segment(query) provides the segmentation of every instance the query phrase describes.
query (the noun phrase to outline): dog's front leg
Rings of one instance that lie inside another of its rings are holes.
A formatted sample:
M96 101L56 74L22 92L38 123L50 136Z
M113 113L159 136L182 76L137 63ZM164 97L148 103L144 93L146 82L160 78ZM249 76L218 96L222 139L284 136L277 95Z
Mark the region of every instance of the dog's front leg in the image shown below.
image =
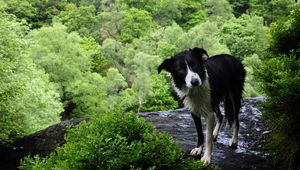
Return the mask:
M205 164L210 164L211 160L212 149L213 135L214 116L214 113L209 113L211 114L206 115L206 133L205 150L204 155L201 159L204 163Z
M191 155L195 156L200 155L203 149L203 138L204 138L202 130L201 118L193 114L192 115L193 119L195 124L198 136L197 147L191 150Z

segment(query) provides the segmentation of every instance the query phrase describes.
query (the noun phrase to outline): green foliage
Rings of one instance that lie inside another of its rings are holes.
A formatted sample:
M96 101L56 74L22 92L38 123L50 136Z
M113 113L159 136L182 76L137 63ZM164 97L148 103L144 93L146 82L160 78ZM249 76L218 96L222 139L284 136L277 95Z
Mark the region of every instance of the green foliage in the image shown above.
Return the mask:
M81 41L80 40L81 46L84 52L85 50L86 55L91 56L91 64L90 62L91 67L91 71L94 72L100 73L101 75L105 75L105 73L108 67L108 59L105 58L102 51L101 50L101 46L97 43L95 39L91 37L83 37Z
M280 22L275 23L272 27L271 32L272 36L270 50L271 50L275 53L286 54L294 54L299 55L300 51L299 50L300 28L300 12L299 3L292 8L293 9L290 14L286 19L288 20L286 21L284 20Z
M39 67L44 69L46 73L48 73L51 81L58 84L61 96L65 95L64 89L74 81L77 79L82 77L85 72L89 71L90 63L90 56L86 55L85 51L81 50L81 38L76 33L72 33L68 34L66 31L66 27L58 23L54 23L52 27L44 27L38 30L32 31L29 36L32 42L28 51L29 54L33 60Z
M120 69L123 67L123 59L120 55L120 52L122 48L123 48L122 43L119 42L114 39L107 38L102 44L101 49L101 50L103 53L104 58L107 60L109 65L113 67Z
M38 30L33 31L29 36L32 42L28 51L28 53L36 64L46 72L50 76L50 80L56 84L60 93L60 97L64 103L65 109L68 110L63 117L73 117L79 114L106 113L107 102L105 97L108 91L105 87L105 80L98 74L90 72L94 67L96 61L94 60L99 54L98 47L92 39L83 39L76 33L66 33L66 27L58 23L54 23L53 27L44 27ZM71 107L71 111L67 109ZM99 64L101 67L101 60Z
M197 25L198 24L202 23L207 20L206 14L204 10L203 9L203 3L196 0L184 0L183 3L181 13L182 17L180 19L176 20L178 24L187 30Z
M162 1L152 0L124 0L120 1L126 3L129 7L133 8L137 8L139 9L148 11L156 22L160 25L164 25L163 26L171 24L174 20L180 19L182 14L183 13L181 9L183 5L182 1L180 0L166 0Z
M262 96L262 92L258 89L261 85L261 83L256 80L255 73L256 70L260 70L261 68L262 62L258 55L255 54L250 57L248 57L244 58L243 63L245 67L246 73L246 78L244 86L244 96L247 97L253 97Z
M13 14L18 18L23 19L25 19L30 22L33 17L36 17L37 9L33 7L29 0L4 0L4 2L6 5L5 11L8 13Z
M96 12L98 12L102 9L101 8L107 0L101 0L103 1L95 0L68 0L68 2L69 2L76 5L77 6L94 6L96 10Z
M22 162L21 169L38 169L42 167L45 169L182 169L183 166L186 169L209 169L209 167L205 167L198 161L187 160L183 161L180 159L183 153L179 148L179 145L168 134L159 133L154 130L153 126L141 119L137 118L135 114L122 114L112 113L104 116L96 116L89 122L83 122L77 127L73 129L70 129L66 137L66 144L59 148L45 159L42 159L37 156L33 158L26 157Z
M269 99L273 101L266 104L267 117L273 114L279 118L278 123L288 123L288 129L295 128L289 119L298 120L295 115L281 114L299 110L290 106L289 102L298 101L298 89L299 27L299 8L295 7L290 16L272 26L271 32L272 36L269 50L272 54L266 55L264 51L267 40L266 34L268 29L264 26L287 15L294 1L272 0L265 1L249 0L223 0L216 1L210 0L203 1L193 0L37 0L5 0L0 2L0 126L0 139L6 141L18 136L38 130L58 121L58 114L62 112L63 118L69 118L82 114L89 115L100 114L106 122L114 121L104 115L114 112L122 113L127 112L165 110L174 108L178 105L171 96L171 89L166 75L158 75L156 68L163 59L173 56L176 52L195 47L206 48L210 56L222 53L230 53L240 58L246 67L247 73L245 88L245 96L269 95ZM94 161L99 166L131 169L138 168L162 169L166 167L178 169L195 169L202 164L191 160L180 160L178 164L173 161L179 159L178 151L167 136L150 131L132 140L131 133L143 133L134 131L119 135L132 127L123 124L119 131L111 130L109 123L107 129L116 133L107 135L105 124L96 128L96 123L102 124L102 118L91 117L91 123L85 123L78 132L69 132L78 135L70 138L67 145L51 155L47 160L39 158L29 159L24 167L42 169L52 168L53 164L59 169L67 169L78 168L93 169ZM286 138L291 138L286 128L274 128L274 148L280 148L276 152L283 152L278 145L286 142ZM298 152L297 145L293 142L286 144L291 147L285 150L295 156ZM255 74L255 70L260 70L258 74L263 83L258 83ZM144 167L141 162L144 158L147 162ZM259 85L263 87L263 92L258 90ZM249 5L248 14L243 14ZM119 119L120 115L112 114ZM290 161L293 156L287 156ZM30 165L31 160L36 165Z
M68 32L75 31L76 31L81 35L89 35L89 34L94 28L96 24L97 19L95 13L95 7L93 6L83 6L77 7L73 4L69 4L65 6L65 10L61 12L60 13L57 17L56 19L61 22L66 26L68 27Z
M121 27L120 34L118 38L121 42L128 43L132 42L133 39L136 38L147 35L148 32L146 32L152 29L150 28L155 28L156 25L155 22L153 22L151 15L146 11L135 8L130 8L121 21L120 26Z
M22 136L42 129L59 121L59 113L62 112L62 105L58 99L58 95L53 84L49 82L48 76L42 71L37 69L30 58L24 52L27 47L27 42L24 37L28 30L28 27L23 23L17 22L15 16L8 14L0 10L0 78L0 138L1 142L10 142L13 138Z
M297 2L294 0L268 0L264 1L258 0L250 0L250 12L252 13L263 17L266 24L269 25L278 19L280 19L288 15L292 5L293 5Z
M269 54L264 57L263 63L261 70L257 71L258 76L262 82L262 88L264 92L268 97L265 107L264 117L270 121L270 127L272 130L272 135L268 142L267 147L276 159L278 161L284 161L280 164L286 169L296 169L299 167L300 151L300 146L299 144L300 136L298 132L299 128L300 114L299 116L300 109L299 105L300 99L300 78L299 41L300 39L288 39L287 37L299 36L299 27L300 19L299 15L300 7L298 3L293 9L288 17L280 22L273 25L271 29L271 37L272 35L271 43L268 50Z
M158 45L158 53L160 57L160 58L165 59L170 57L171 56L175 55L178 50L176 46L177 45L171 44L170 44L167 42L161 41L163 42L159 42Z
M235 12L233 12L236 17L239 17L240 16L247 11L250 6L249 1L251 0L228 0L232 6L232 7L234 11Z
M132 87L136 93L136 95L138 103L138 112L139 112L145 99L148 97L152 90L151 75L152 70L156 70L153 66L158 65L159 61L160 61L157 55L156 57L142 53L137 53L134 58L134 63L132 63L132 67L136 67L135 72L135 78ZM150 68L151 65L149 64L153 64Z
M30 2L32 6L32 7L36 9L36 16L29 21L33 28L39 28L43 26L46 26L51 25L52 21L53 18L59 14L63 10L67 3L67 1L65 0L28 0L28 2Z
M205 7L206 14L209 20L217 23L220 24L225 23L223 22L233 17L233 10L230 4L227 0L217 0L219 1L211 0L206 0L204 5Z
M126 12L121 9L123 9L122 5L120 8L117 4L109 4L110 8L109 8L98 14L97 18L98 22L96 25L95 30L92 30L92 33L91 33L96 40L101 42L105 40L106 39L115 39L118 35L119 37L121 27L120 26L122 19L123 19Z
M172 95L172 89L171 87L163 75L155 75L153 76L152 77L152 92L146 100L141 109L142 112L156 111L165 110L169 110L178 108L178 104L177 101L175 101Z
M162 38L160 40L158 44L170 44L169 48L171 48L170 54L181 51L182 50L191 48L196 47L201 47L207 50L209 54L209 55L213 55L223 53L228 53L229 51L226 45L222 44L221 42L220 33L220 29L218 29L217 24L218 23L210 22L206 22L201 24L200 24L192 28L186 32L178 25L174 23L173 25L166 28L162 34ZM163 54L161 58L164 58Z
M268 28L263 25L263 19L260 17L243 14L243 15L238 18L233 18L225 22L222 28L222 34L221 32L222 40L229 48L231 53L235 56L241 59L251 56L253 54L259 54L265 49L263 48L266 43L266 35L267 29Z
M185 35L181 37L181 40L180 49L186 49L196 47L200 47L206 49L209 55L214 55L222 53L228 53L229 51L226 45L221 43L221 40L219 35L220 31L217 26L217 23L211 22L206 22L194 27L188 31Z
M180 0L166 0L162 1L157 1L159 2L157 6L152 11L152 15L156 22L162 26L171 24L174 20L177 20L181 18L182 13L183 13L181 9L183 5L182 1Z

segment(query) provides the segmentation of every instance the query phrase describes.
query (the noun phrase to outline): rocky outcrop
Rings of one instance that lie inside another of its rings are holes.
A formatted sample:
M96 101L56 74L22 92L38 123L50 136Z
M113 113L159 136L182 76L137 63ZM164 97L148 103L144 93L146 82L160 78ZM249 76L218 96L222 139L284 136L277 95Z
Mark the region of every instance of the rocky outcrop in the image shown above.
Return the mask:
M250 98L243 100L243 107L241 108L240 119L240 123L239 144L238 148L234 150L228 147L228 143L231 136L231 130L228 125L224 124L217 140L214 144L212 163L217 164L221 169L228 170L243 169L250 170L254 169L265 170L269 170L273 169L272 163L265 154L262 149L262 145L268 132L264 122L260 118L261 114L261 110L257 107L257 103L263 102L264 98ZM0 145L0 169L16 169L19 164L19 160L26 155L33 155L38 154L42 156L47 155L57 147L62 145L65 143L64 136L68 126L73 126L85 119L81 117L70 121L71 120L64 121L58 124L51 126L46 129L24 137L15 141L14 148L8 148ZM183 109L176 110L155 112L139 113L138 115L153 123L155 127L158 131L166 132L173 136L180 144L187 156L189 156L189 152L196 144L196 131L190 112Z
M228 145L232 133L230 127L224 122L216 142L214 142L212 161L212 163L217 164L220 169L225 170L273 170L274 168L271 161L263 151L262 145L265 141L265 139L269 132L267 129L266 125L261 119L261 109L256 105L266 99L258 96L258 98L248 98L243 100L242 106L239 117L240 119L239 144L237 149L231 149ZM138 114L153 123L157 130L166 132L172 135L180 143L181 147L185 152L188 157L190 150L196 146L197 138L197 134L194 123L191 116L191 113L183 109L178 110L143 113ZM221 107L221 111L223 111L223 107ZM205 121L203 119L203 127Z
M20 159L27 155L34 155L38 154L41 156L45 156L52 152L55 148L64 144L65 143L64 136L67 130L67 127L71 127L86 119L85 117L80 117L75 119L63 121L57 124L51 126L43 130L30 135L24 137L20 139L16 139L12 147L7 147L3 145L0 145L0 170L12 170L17 169Z

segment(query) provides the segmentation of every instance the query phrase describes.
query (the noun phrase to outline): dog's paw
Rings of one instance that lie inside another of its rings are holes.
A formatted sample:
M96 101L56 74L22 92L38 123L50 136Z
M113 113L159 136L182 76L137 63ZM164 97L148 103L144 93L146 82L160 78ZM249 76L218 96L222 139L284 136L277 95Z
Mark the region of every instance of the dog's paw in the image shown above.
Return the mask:
M204 155L201 159L202 162L203 160L204 165L209 165L211 161L211 156L209 156L205 154Z
M229 143L229 147L233 149L236 149L238 145L237 141L235 141L231 139Z
M203 147L204 146L199 146L201 147L197 147L191 150L190 154L193 156L196 156L201 154Z
M213 135L213 141L217 141L218 134L214 132Z

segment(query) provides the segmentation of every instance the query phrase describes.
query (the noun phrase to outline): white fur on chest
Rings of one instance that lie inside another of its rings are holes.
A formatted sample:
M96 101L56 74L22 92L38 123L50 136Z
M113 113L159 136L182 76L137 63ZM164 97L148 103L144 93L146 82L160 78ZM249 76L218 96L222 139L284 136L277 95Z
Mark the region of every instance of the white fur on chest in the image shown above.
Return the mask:
M185 108L192 112L196 115L200 117L202 115L206 117L207 114L211 114L213 111L211 105L211 91L209 83L207 79L206 79L201 86L190 88L185 87L181 89L178 89L178 88L174 86L174 88L177 94L183 101Z

